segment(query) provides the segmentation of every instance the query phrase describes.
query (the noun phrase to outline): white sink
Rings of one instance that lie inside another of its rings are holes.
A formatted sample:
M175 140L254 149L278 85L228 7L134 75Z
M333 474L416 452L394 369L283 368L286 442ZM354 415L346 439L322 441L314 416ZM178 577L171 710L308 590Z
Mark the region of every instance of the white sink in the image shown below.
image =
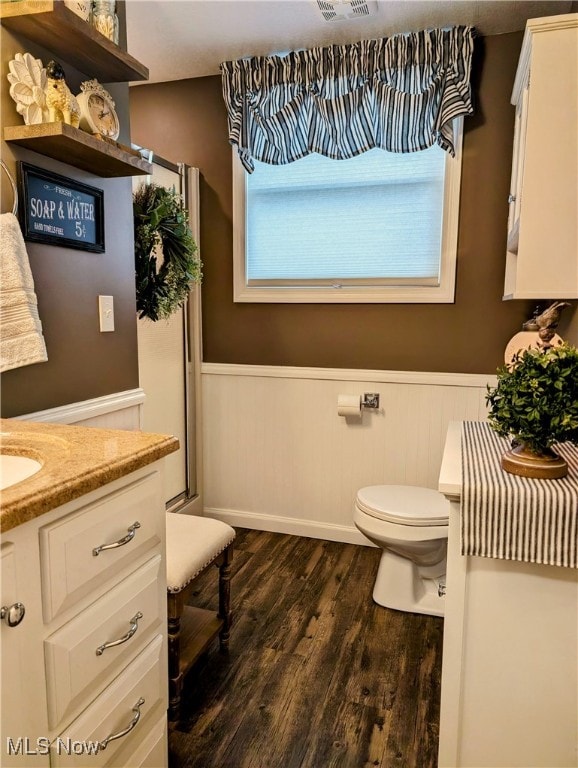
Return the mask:
M28 457L6 454L0 454L0 490L4 490L15 484L24 480L34 475L42 468L42 464L34 459Z

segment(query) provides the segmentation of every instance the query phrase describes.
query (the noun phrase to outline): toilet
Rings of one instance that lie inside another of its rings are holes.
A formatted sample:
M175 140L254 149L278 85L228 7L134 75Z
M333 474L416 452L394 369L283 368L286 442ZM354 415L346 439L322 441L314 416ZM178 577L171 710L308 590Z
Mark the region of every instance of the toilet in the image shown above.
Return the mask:
M379 605L398 610L437 616L444 616L445 575L449 518L449 502L441 493L427 488L391 485L376 485L363 488L358 491L354 506L354 523L361 533L383 550L373 591L373 599Z

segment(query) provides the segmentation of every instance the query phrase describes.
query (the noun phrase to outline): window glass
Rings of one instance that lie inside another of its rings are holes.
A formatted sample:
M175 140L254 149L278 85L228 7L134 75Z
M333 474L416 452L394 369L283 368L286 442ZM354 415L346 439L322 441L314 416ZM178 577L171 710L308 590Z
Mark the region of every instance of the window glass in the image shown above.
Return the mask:
M257 162L254 173L247 176L247 278L249 282L261 280L333 280L391 278L428 278L437 283L439 277L445 159L445 152L436 146L425 151L404 155L372 150L351 159L337 161L314 154L285 166L272 166Z

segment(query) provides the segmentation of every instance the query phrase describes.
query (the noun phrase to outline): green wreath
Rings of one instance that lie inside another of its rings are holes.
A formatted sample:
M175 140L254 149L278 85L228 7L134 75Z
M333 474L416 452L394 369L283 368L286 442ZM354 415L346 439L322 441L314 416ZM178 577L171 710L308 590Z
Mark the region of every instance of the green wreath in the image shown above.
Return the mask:
M188 225L188 218L180 194L152 183L141 185L133 195L133 208L135 247L136 307L140 318L147 317L154 321L167 318L184 304L193 283L201 281L201 264L196 254L197 248Z

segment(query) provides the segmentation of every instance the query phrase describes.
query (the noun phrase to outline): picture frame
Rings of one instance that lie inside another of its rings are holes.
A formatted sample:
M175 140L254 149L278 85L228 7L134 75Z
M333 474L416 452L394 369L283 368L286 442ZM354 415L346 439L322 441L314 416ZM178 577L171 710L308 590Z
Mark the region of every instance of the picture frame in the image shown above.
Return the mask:
M24 239L28 241L98 253L105 252L104 223L104 191L99 189L24 162L18 162L21 206L19 204L20 220Z

